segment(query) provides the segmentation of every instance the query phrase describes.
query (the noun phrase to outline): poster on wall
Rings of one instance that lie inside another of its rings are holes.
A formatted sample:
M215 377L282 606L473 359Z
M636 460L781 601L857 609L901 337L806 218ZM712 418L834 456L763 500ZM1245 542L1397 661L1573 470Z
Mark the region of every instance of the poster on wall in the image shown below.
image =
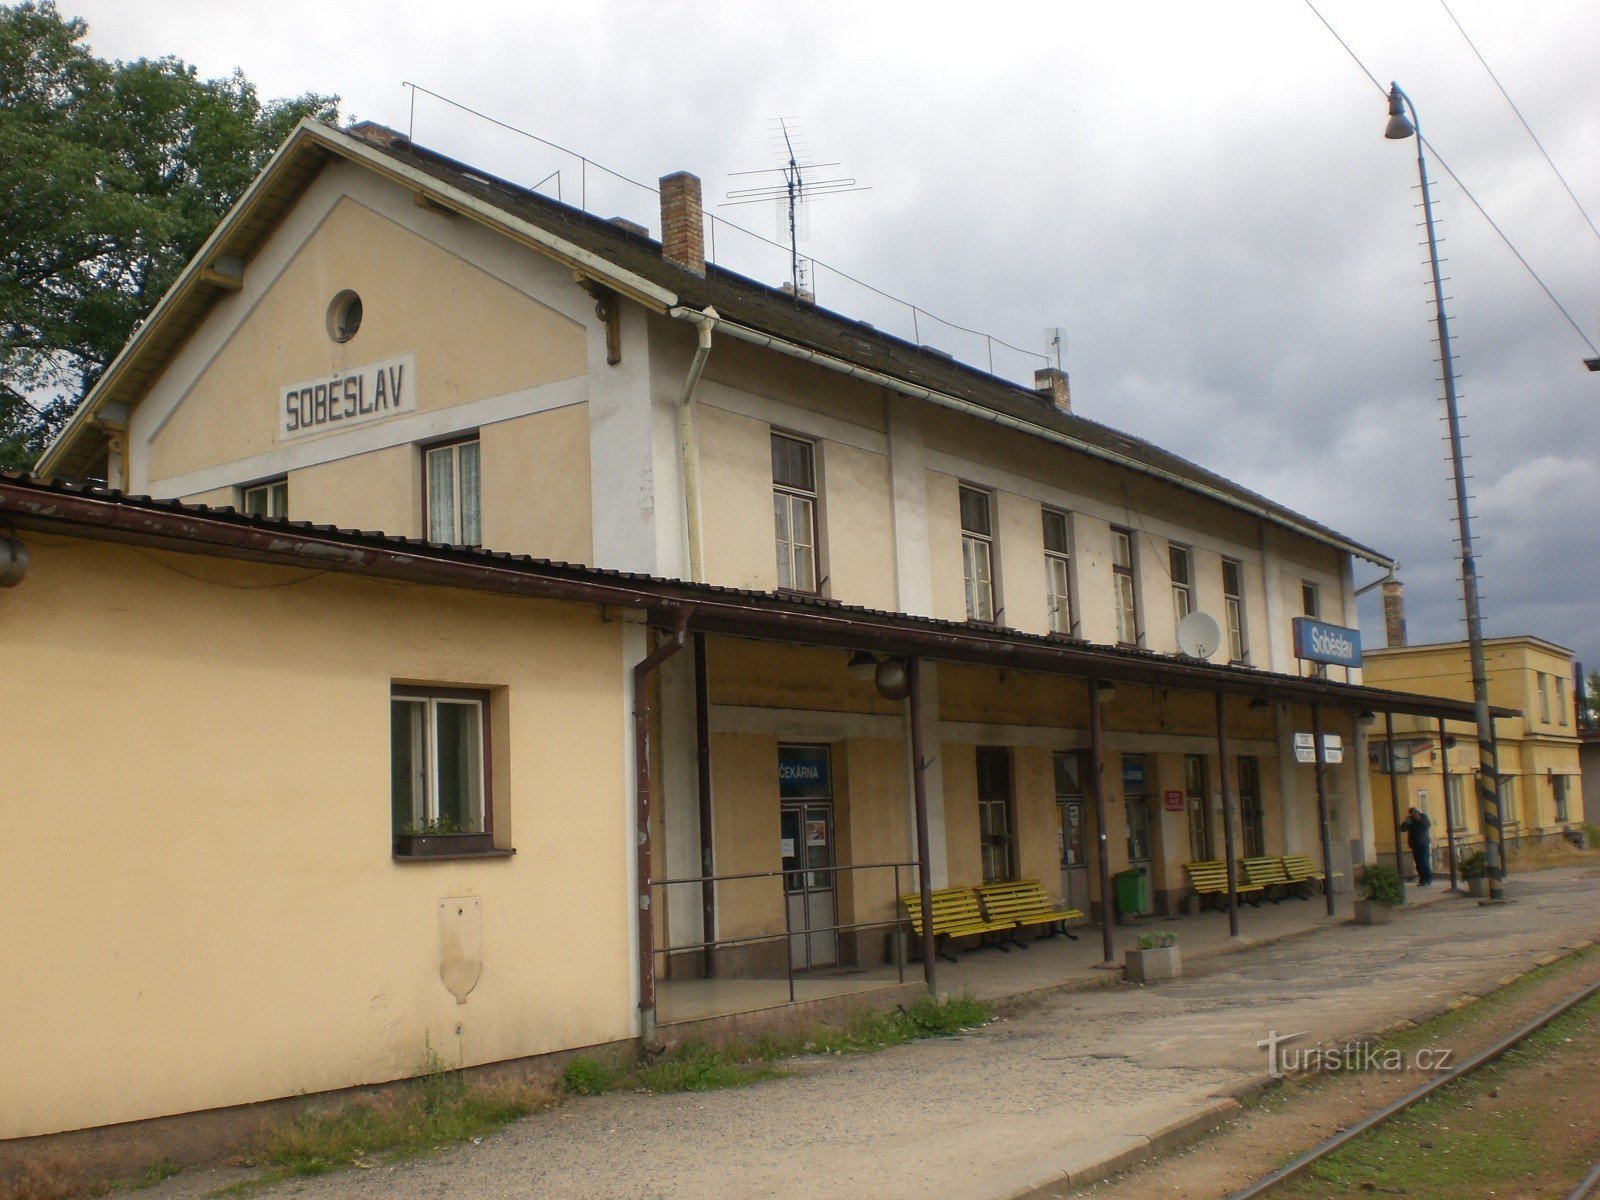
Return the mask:
M811 847L823 847L827 845L827 822L823 820L809 820L805 823L806 829L806 846Z
M1163 792L1164 805L1165 811L1177 813L1184 811L1184 793L1179 790L1168 790Z

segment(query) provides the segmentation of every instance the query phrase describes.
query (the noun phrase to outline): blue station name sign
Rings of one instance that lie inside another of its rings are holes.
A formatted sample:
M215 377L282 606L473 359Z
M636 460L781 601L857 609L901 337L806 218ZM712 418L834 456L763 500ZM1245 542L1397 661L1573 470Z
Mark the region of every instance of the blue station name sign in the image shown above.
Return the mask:
M1293 619L1293 636L1296 657L1305 660L1348 667L1360 667L1362 660L1360 630L1322 623L1307 617L1298 617Z

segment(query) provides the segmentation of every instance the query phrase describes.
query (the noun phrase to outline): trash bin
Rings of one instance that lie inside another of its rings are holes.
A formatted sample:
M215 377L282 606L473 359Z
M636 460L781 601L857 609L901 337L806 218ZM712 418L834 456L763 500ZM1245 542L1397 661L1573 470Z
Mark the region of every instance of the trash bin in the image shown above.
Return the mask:
M1147 867L1137 866L1113 875L1116 906L1119 914L1135 915L1149 910L1148 876Z

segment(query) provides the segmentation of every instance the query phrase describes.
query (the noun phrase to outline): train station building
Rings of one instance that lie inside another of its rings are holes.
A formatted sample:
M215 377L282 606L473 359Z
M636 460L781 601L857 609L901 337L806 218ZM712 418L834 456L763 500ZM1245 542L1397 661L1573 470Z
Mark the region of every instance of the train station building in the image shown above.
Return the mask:
M21 940L0 1020L30 1035L9 1058L0 1139L80 1129L392 1080L415 1073L428 1046L453 1066L488 1064L656 1035L673 1023L672 999L714 980L793 981L907 961L907 911L934 890L1031 879L1089 923L1116 919L1113 877L1135 872L1140 910L1164 914L1195 903L1187 863L1307 855L1341 887L1379 845L1366 760L1373 719L1471 721L1468 701L1370 685L1355 666L1315 665L1298 654L1293 629L1354 630L1356 564L1392 570L1388 557L1197 465L1075 412L1066 376L1050 368L1022 387L717 267L705 257L697 179L662 179L662 239L558 203L366 125L343 131L308 123L295 131L105 374L30 478L0 477L0 646L17 679L0 712L15 741L4 863Z

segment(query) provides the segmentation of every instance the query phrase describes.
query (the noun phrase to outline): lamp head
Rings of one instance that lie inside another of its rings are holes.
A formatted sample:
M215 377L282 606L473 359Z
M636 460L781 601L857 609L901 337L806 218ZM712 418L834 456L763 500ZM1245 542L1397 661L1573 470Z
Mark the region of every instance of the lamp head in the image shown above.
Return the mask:
M1391 140L1403 140L1414 135L1415 129L1411 121L1406 117L1401 93L1397 85L1392 84L1389 96L1389 117L1385 130L1385 138Z
M849 660L847 668L851 676L856 679L865 681L874 679L878 666L878 661L875 655L863 650L854 653Z

